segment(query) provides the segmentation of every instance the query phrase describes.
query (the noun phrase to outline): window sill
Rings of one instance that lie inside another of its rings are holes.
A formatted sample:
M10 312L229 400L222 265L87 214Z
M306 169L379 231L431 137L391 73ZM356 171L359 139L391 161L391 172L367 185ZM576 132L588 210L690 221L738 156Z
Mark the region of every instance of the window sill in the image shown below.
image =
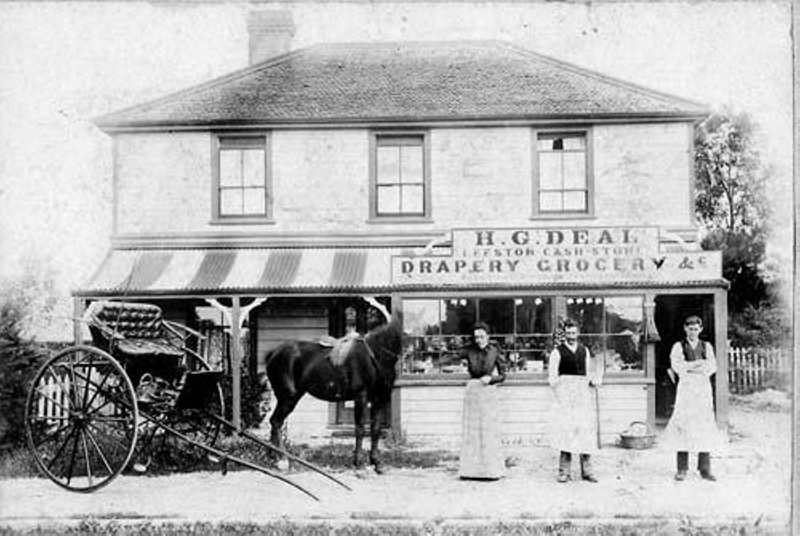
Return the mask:
M216 218L209 221L209 225L219 225L223 226L228 225L271 225L277 223L274 219L266 217L230 217L228 218Z
M585 220L596 219L595 214L579 213L568 213L549 213L535 214L531 215L529 219L534 221L541 220L578 220L576 219Z
M392 224L401 223L422 224L429 223L433 223L433 219L429 217L423 216L404 217L398 216L393 216L389 217L371 217L365 221L369 224L379 224L388 223Z

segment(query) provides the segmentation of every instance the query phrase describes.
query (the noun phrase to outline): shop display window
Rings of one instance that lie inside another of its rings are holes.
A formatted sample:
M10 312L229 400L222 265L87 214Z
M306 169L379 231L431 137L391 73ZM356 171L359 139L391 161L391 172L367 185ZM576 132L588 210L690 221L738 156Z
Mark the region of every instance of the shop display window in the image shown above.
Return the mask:
M403 374L441 374L466 373L466 364L460 356L460 350L471 341L472 329L477 320L484 322L490 326L492 342L503 350L509 362L509 372L545 372L546 360L553 343L552 328L553 298L513 297L494 298L405 299L403 303L405 332L404 351L402 369Z
M593 355L603 359L606 372L644 371L643 350L644 309L642 296L615 297L566 297L567 316L577 321L581 332L580 341L590 349Z
M413 299L403 299L405 333L402 374L411 375L467 373L466 364L459 351L471 341L472 328L477 321L485 322L490 328L492 342L501 348L507 357L509 373L546 373L548 355L554 346L554 332L563 318L568 317L577 321L581 330L580 340L592 353L603 361L607 373L642 373L644 369L644 309L642 296L593 296L541 297L524 296L520 297L470 297Z

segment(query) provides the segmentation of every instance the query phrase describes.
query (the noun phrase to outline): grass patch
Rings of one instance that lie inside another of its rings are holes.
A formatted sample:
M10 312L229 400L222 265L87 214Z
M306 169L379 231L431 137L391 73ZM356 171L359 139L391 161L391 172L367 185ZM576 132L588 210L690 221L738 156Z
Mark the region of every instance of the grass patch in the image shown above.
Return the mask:
M32 454L24 445L19 447L7 449L0 451L0 478L26 478L39 476L40 474L36 466L36 463Z
M605 536L658 536L662 534L678 534L688 536L740 536L744 534L779 534L769 529L762 531L748 523L731 522L696 525L687 521L665 520L622 521L560 520L547 521L503 520L473 522L440 519L395 521L391 520L308 521L277 520L259 524L236 522L210 523L206 522L184 523L136 522L132 523L99 519L85 519L75 524L46 527L35 527L18 530L0 527L0 536L12 535L89 534L107 534L123 536L166 535L229 535L242 534L280 536L418 536L480 536L497 534L523 536L531 535L574 536L582 535Z
M387 442L381 445L381 460L386 468L424 469L437 467L458 459L457 453L445 450L418 450L404 442ZM306 444L294 444L289 447L289 452L330 472L351 470L354 442L310 446ZM152 461L143 476L160 476L178 473L187 473L199 471L219 471L222 467L220 462L203 456L193 467L174 462L181 459L183 444L177 442L176 446L152 454ZM275 468L277 461L272 455L270 450L246 439L235 437L222 437L216 442L215 447L231 455L268 468ZM0 478L21 478L41 476L36 466L33 456L25 446L0 451ZM228 471L244 470L242 466L229 461ZM307 470L298 464L292 464L293 469ZM362 461L367 464L367 452L364 451ZM129 466L125 474L135 474ZM143 458L135 455L131 461Z
M790 393L773 389L768 389L744 395L731 394L729 401L731 406L752 411L775 412L790 412L792 407L792 402Z
M457 453L445 450L420 450L405 446L389 446L380 450L380 459L386 467L397 468L418 469L433 468L458 459ZM354 446L350 444L335 444L315 447L311 447L307 445L298 445L292 449L292 453L312 463L332 469L350 469L352 465L353 450ZM363 460L366 462L366 455Z
M162 523L141 523L131 524L91 519L82 521L76 525L55 527L39 527L17 531L0 527L0 536L20 534L38 536L57 534L106 534L123 536L166 535L237 535L242 534L274 536L419 536L433 534L433 527L418 522L402 523L387 521L373 521L368 524L356 522L298 522L287 520L280 520L261 524L243 523L188 523L184 524Z

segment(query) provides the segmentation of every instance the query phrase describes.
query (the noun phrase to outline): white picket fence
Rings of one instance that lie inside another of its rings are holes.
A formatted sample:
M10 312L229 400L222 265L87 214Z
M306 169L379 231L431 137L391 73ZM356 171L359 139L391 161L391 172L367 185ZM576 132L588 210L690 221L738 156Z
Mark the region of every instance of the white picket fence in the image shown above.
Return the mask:
M36 410L37 417L45 419L48 426L56 425L66 420L70 414L70 409L74 409L71 399L70 392L78 392L83 393L87 388L84 382L79 382L75 390L72 385L68 374L57 376L48 376L38 387L40 395L36 401ZM110 403L100 394L96 394L95 386L99 383L95 378L95 371L90 371L90 383L86 397L86 402L92 404L85 410L94 410L99 414L105 416L114 416L117 409L115 405Z
M37 402L37 416L41 418L47 418L46 424L50 425L56 425L68 417L70 404L68 393L70 389L70 382L69 377L65 377L57 379L51 376L39 387L42 396L38 397Z
M729 389L731 393L744 394L772 387L773 388L788 387L791 375L792 366L789 353L777 348L736 348L730 347L728 353L728 369Z

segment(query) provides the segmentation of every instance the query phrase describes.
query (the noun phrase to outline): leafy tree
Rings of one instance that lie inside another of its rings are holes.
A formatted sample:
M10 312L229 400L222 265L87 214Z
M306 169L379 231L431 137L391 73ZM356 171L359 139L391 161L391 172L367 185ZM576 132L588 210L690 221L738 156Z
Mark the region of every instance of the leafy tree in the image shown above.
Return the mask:
M756 238L763 233L768 217L768 206L765 193L766 171L762 165L759 152L755 148L756 128L746 113L733 114L724 111L708 117L697 129L695 136L696 200L696 214L707 230L739 234Z
M770 303L772 299L772 290L766 281L763 274L763 262L765 255L765 240L763 234L749 235L742 232L733 232L718 229L712 231L703 238L702 246L705 250L722 250L723 277L732 283L728 293L728 307L731 314L739 313L749 307L757 307Z
M765 273L766 240L770 214L766 194L766 182L769 171L763 164L756 146L757 128L746 113L734 113L724 110L711 116L697 127L695 135L695 212L705 232L702 247L706 249L722 250L723 264L723 276L732 283L728 295L728 306L731 321L729 335L735 344L747 346L779 343L785 330L782 325L783 316L775 310L779 305L774 288Z

